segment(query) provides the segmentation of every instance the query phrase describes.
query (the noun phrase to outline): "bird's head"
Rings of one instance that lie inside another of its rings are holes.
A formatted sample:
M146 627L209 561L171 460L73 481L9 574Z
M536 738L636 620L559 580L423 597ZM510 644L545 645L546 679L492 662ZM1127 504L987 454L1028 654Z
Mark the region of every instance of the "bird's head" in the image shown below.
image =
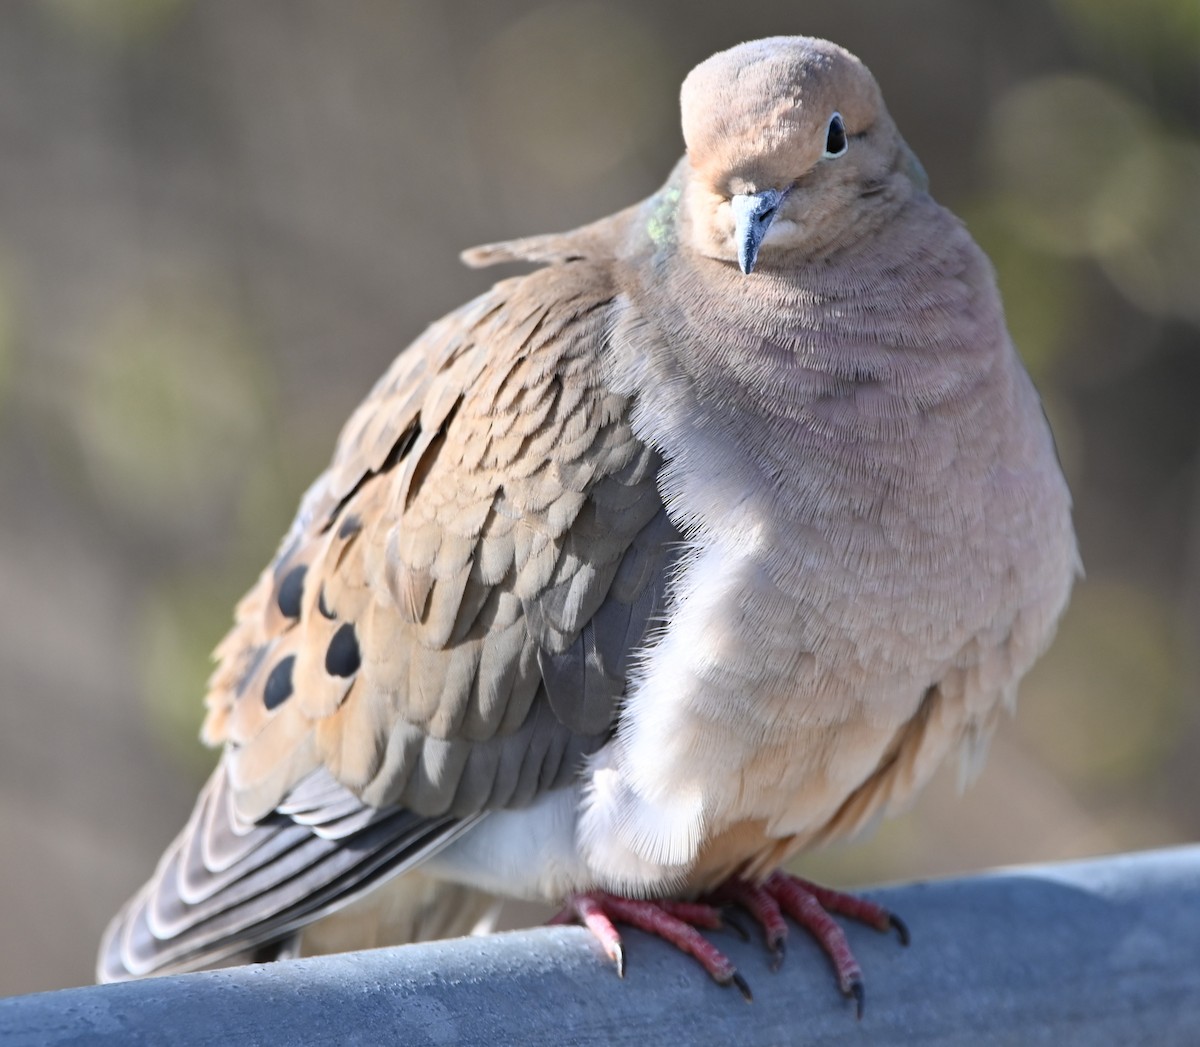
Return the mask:
M833 43L804 37L776 37L743 44L717 54L697 66L684 81L680 95L688 170L682 205L686 241L702 255L737 264L744 273L786 262L789 256L811 257L858 238L924 183L924 173L889 117L874 77L858 59Z

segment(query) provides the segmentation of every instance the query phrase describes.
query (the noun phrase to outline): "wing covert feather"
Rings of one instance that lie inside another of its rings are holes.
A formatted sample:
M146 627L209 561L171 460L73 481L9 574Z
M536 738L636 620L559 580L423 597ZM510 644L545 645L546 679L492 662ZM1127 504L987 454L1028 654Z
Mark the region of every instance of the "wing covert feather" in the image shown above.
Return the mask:
M275 559L237 608L235 626L218 648L203 737L226 748L221 764L153 880L114 924L100 969L104 976L192 967L278 938L430 852L487 810L529 803L542 791L566 785L610 731L625 684L630 649L643 644L660 611L679 536L667 518L656 484L660 461L630 430L627 401L605 386L600 357L613 321L615 291L606 267L578 262L507 281L433 326L394 362L344 428L330 469L309 489ZM351 840L356 859L339 857Z

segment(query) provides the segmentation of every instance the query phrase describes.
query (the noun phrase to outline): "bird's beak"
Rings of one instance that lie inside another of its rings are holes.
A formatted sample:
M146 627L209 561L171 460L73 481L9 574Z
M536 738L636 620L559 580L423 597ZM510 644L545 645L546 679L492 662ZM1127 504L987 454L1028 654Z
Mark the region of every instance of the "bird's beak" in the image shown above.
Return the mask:
M738 194L732 197L730 204L735 220L735 234L738 250L738 260L742 272L748 275L753 271L760 246L777 213L778 207L787 193L774 189L765 189L755 193Z

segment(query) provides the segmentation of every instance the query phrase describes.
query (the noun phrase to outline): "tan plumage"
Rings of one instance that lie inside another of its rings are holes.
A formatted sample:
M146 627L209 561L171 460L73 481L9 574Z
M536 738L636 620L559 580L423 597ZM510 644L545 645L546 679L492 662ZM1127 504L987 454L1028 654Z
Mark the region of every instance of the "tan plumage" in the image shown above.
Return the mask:
M473 264L529 259L545 267L503 283L433 326L399 357L345 426L330 468L309 490L275 560L241 604L211 682L204 738L225 752L191 819L150 882L109 927L98 968L105 979L202 966L279 942L393 876L390 908L404 938L463 930L483 912L486 892L554 900L597 887L646 896L711 888L733 873L763 877L796 850L847 834L909 800L949 752L978 751L1062 612L1078 564L1068 497L1036 395L1009 342L989 265L960 224L926 195L919 164L897 133L867 69L834 44L778 37L722 52L690 74L682 93L686 155L663 189L643 204L578 231L473 250ZM361 931L367 900L341 918Z

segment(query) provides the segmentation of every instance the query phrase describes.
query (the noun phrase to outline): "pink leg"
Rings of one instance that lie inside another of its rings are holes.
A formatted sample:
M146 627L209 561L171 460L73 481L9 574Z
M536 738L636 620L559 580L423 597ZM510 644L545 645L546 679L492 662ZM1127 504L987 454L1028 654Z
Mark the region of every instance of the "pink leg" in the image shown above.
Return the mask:
M786 877L810 893L827 912L839 914L883 932L895 929L902 945L909 945L910 935L907 926L902 919L876 903L856 895L841 892L824 887L802 878L776 872L773 877Z
M783 915L791 916L812 936L831 959L841 993L855 1000L858 1016L862 1017L864 997L862 971L840 926L832 919L831 913L853 919L883 932L895 929L903 945L910 941L905 923L882 907L866 899L829 889L783 872L775 872L761 886L736 877L721 885L710 899L717 903L733 903L745 909L761 925L776 968L783 959L788 928ZM696 958L714 980L723 985L735 984L747 1000L752 999L749 988L730 960L695 929L718 929L726 924L712 904L663 900L632 900L597 891L570 896L563 910L550 922L563 923L578 919L590 929L624 976L624 949L614 922L623 922L659 937Z
M713 895L714 900L736 904L747 910L763 930L767 946L772 956L771 969L778 969L785 955L788 930L779 904L769 892L744 880L735 877L723 884Z
M562 923L577 917L594 934L617 967L619 976L624 974L624 949L613 921L619 921L659 937L697 959L713 979L722 985L735 985L747 1000L753 999L749 987L730 960L698 932L695 925L711 928L721 927L720 915L713 907L697 903L626 899L603 892L595 891L570 896L563 909L551 922Z
M842 994L855 998L860 1013L863 1005L863 986L861 969L851 950L843 931L822 906L815 896L790 878L776 872L764 885L764 889L779 902L780 906L813 936L832 961Z
M717 930L722 928L724 924L721 914L714 906L702 903L661 900L655 903L667 914L694 927L703 927L707 929Z
M770 897L782 911L797 921L817 942L829 957L834 967L839 987L843 994L855 1000L859 1019L863 1013L864 991L861 969L840 926L830 916L831 912L862 922L880 931L896 930L903 945L909 942L908 928L902 921L877 904L861 898L828 889L783 872L775 872L758 888L740 881L742 891L751 895L759 893ZM770 946L775 926L763 923Z

